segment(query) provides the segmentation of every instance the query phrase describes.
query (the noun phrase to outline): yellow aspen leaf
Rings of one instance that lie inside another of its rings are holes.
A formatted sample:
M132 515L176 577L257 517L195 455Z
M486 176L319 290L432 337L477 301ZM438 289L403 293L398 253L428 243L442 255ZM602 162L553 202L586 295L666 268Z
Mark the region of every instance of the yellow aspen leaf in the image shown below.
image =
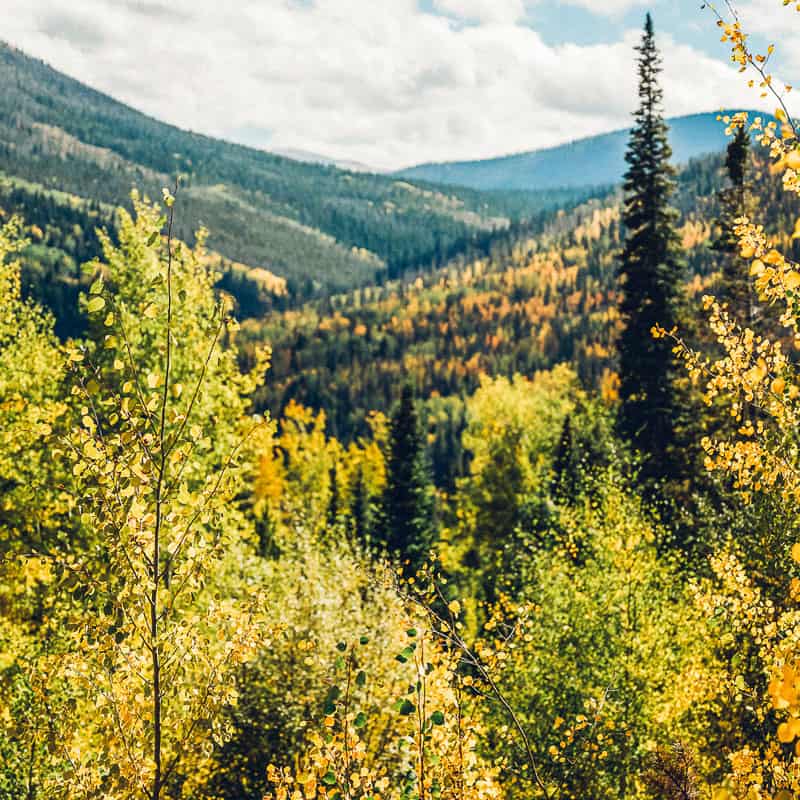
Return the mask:
M795 737L788 722L784 722L779 725L777 730L777 734L779 739L782 743L788 743L793 741Z
M768 264L774 266L778 266L784 263L784 258L782 254L777 250L773 248L765 255L763 260ZM798 152L798 158L800 161L800 152Z
M87 305L87 309L89 313L95 313L101 311L105 306L105 299L101 296L94 296L88 301Z
M797 149L793 149L786 155L785 160L786 166L791 169L796 170L800 170L800 153Z

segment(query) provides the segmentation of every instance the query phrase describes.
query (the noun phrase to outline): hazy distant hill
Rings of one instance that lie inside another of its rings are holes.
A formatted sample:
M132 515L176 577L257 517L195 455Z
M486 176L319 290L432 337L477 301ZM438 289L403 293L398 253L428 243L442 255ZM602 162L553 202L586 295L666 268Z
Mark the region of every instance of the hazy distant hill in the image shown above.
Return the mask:
M345 170L356 172L380 173L385 171L375 169L361 162L355 160L339 159L300 149L294 148L284 148L270 147L268 151L277 155L303 162L332 166Z
M578 140L560 146L496 158L472 161L422 164L395 173L403 177L486 190L491 189L540 190L548 188L614 184L620 181L625 170L624 154L627 146L629 130L621 130ZM721 151L727 144L724 124L717 120L718 112L677 117L669 120L671 144L676 164L684 164L694 157Z
M23 185L31 198L52 191L111 205L126 204L132 187L138 187L156 198L178 172L184 187L180 195L179 234L186 239L201 221L210 229L209 246L229 259L280 274L305 293L314 288L345 289L440 260L468 245L476 235L507 225L511 216L528 214L554 200L549 196L483 194L428 185L420 186L394 177L343 170L329 165L307 163L182 130L145 115L66 76L10 46L0 42L0 176L13 186Z

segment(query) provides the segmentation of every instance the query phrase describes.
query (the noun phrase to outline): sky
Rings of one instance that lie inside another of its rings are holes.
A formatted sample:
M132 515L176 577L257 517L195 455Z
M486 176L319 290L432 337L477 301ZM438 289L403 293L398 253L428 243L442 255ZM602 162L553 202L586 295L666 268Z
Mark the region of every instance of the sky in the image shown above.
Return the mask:
M475 159L544 147L627 126L636 103L634 51L647 9L652 13L664 61L663 88L667 115L764 105L733 68L710 11L701 9L701 0L0 0L4 21L1 37L58 69L153 116L188 129L267 149L308 151L388 170L428 161ZM800 70L800 27L800 18L778 0L738 0L739 15L758 38L777 36L779 69Z

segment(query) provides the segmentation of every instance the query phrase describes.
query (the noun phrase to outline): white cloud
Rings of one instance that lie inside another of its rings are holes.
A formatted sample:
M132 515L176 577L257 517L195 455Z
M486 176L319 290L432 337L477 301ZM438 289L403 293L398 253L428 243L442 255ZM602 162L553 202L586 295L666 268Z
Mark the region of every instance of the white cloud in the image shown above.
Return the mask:
M619 15L633 8L643 6L648 4L649 0L564 0L567 4L586 9L598 15Z
M438 11L462 19L481 22L513 23L523 18L526 10L524 0L434 0L433 7Z
M391 168L421 161L475 158L540 147L627 125L635 103L634 50L639 31L620 32L618 40L607 44L551 46L520 20L522 0L436 0L439 10L458 7L461 20L469 16L477 24L459 25L447 16L422 12L416 0L239 0L236 9L213 0L71 0L3 0L8 40L79 79L159 118L213 135L238 136L273 147L302 149ZM665 62L664 84L667 113L679 114L753 101L731 66L660 36ZM605 0L604 9L623 5L619 0ZM587 6L592 0L570 0Z

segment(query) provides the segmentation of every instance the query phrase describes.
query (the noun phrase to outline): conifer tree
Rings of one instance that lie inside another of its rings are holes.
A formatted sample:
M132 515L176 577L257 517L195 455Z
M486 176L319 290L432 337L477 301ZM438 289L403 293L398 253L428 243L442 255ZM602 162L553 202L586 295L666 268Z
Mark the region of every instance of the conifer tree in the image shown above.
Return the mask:
M626 155L624 222L627 234L619 270L624 296L621 307L624 328L618 344L620 362L621 396L620 425L622 432L644 456L642 478L676 477L680 472L675 440L679 404L674 385L675 362L670 341L665 338L653 338L652 329L658 324L669 330L677 324L681 302L683 273L675 224L676 213L668 202L674 186L666 124L662 112L662 91L658 82L662 62L655 44L652 18L647 14L642 42L637 48L640 102Z
M370 533L370 501L364 473L363 466L359 464L356 471L352 494L351 520L353 533L356 541L362 545L368 545Z
M389 451L387 467L387 483L382 502L381 529L378 533L384 540L388 551L399 556L407 566L407 570L411 575L425 562L435 541L435 531L433 523L433 498L423 439L416 410L412 387L407 384L403 388L400 402L391 420Z
M739 255L738 240L734 232L735 220L750 213L752 203L748 173L750 162L750 136L745 128L739 127L728 145L725 164L730 185L719 192L720 215L717 221L720 231L713 244L713 249L722 256L722 277L717 294L720 300L726 303L735 320L742 326L752 327L754 322L754 300L748 262Z
M575 447L572 429L571 414L566 414L564 420L553 464L553 479L551 483L551 491L557 498L567 500L575 496L580 482L579 472L580 466Z
M329 531L333 531L336 527L339 521L340 515L340 502L337 471L335 463L329 467L329 479L330 493L328 505L327 519Z

